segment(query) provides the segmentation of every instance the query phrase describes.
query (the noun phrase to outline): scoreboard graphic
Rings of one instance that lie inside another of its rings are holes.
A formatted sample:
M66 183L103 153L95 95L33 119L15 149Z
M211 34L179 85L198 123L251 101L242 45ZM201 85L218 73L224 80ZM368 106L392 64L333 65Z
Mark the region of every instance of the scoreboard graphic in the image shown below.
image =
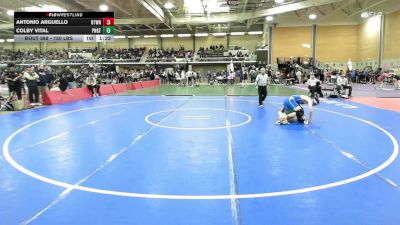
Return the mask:
M14 41L17 42L109 42L114 41L114 12L14 12Z

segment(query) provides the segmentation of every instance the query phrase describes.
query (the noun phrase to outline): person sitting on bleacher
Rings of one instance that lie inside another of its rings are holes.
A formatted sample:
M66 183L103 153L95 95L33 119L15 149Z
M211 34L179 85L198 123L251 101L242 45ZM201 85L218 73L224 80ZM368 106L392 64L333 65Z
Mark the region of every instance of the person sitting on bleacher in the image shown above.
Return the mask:
M89 77L86 78L85 82L87 86L90 90L94 98L95 97L96 97L100 95L99 89L100 91L100 86L97 81L95 76L92 74L90 74Z
M345 97L351 97L352 91L352 86L350 86L347 78L346 78L344 73L342 73L337 79L337 92L338 92L340 96ZM341 89L345 90L348 89L349 91L347 96L341 94L340 91Z
M313 98L317 97L315 95L315 93L318 93L320 97L323 97L322 89L320 85L320 81L317 79L315 77L312 73L309 80L308 78L307 82L308 88L311 94L311 97ZM318 101L318 98L315 99Z

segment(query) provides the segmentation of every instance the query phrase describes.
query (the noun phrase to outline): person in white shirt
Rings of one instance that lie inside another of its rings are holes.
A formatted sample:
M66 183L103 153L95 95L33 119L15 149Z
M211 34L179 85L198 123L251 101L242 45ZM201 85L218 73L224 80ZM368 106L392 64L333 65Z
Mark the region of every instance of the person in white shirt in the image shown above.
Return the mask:
M298 79L299 84L302 84L302 73L299 69L296 73L297 81Z
M186 73L183 69L181 72L180 78L180 82L179 85L187 86L186 85L187 81L186 77Z
M39 79L39 75L35 72L34 71L34 67L32 66L27 68L26 72L24 72L23 77L23 78L26 82L28 88L28 92L30 104L32 106L40 106L41 104L39 101L39 91L37 83Z
M228 77L229 84L232 85L235 83L235 72L234 71L230 71Z
M282 79L281 74L279 70L278 69L275 73L275 76L278 80L279 78L279 83L283 82L282 81Z
M176 71L175 74L175 84L179 84L181 79L180 75L178 71Z
M323 97L322 89L320 85L320 81L317 79L316 79L314 75L311 75L309 80L308 78L307 82L308 88L311 94L311 97L314 98L315 98L315 93L318 93L319 95L319 97ZM318 98L315 99L319 102Z
M100 95L99 89L100 91L100 86L97 81L94 75L92 74L90 74L85 80L85 82L87 86L90 90L92 93L93 97L96 97Z
M193 87L193 72L189 70L186 72L187 81L187 85Z
M340 91L341 89L345 90L348 89L349 91L347 96L345 97L351 97L352 91L352 86L350 86L347 78L343 72L342 75L341 73L339 77L338 75L337 82L337 90L339 94L339 95L343 97L343 96Z
M261 68L260 73L261 74L257 75L255 83L258 89L259 99L259 107L262 107L267 95L268 76L266 73L266 69L265 68Z
M136 82L140 80L140 74L137 70L133 75L133 81Z

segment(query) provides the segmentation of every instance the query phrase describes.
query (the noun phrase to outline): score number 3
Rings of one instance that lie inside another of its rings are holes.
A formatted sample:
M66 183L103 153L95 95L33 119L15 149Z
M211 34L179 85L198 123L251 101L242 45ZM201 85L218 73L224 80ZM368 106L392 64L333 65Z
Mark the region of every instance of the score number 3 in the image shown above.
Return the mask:
M114 26L114 18L103 18L103 26Z

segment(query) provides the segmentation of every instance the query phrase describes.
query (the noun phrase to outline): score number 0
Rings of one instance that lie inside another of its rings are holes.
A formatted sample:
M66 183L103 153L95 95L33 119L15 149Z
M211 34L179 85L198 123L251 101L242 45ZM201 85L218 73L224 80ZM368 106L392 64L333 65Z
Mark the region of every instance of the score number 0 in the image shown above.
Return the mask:
M114 34L114 18L103 18L103 34Z

